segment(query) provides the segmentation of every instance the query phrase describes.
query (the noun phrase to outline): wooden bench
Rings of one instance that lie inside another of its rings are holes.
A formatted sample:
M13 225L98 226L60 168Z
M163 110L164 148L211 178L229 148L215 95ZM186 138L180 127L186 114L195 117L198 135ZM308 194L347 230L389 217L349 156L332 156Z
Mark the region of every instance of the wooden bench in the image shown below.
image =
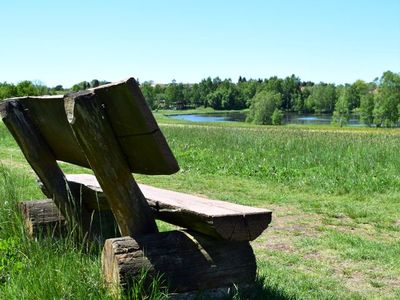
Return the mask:
M225 202L168 190L142 184L138 184L152 211L155 218L184 228L189 228L200 233L220 239L234 241L252 241L262 233L267 227L271 220L271 211L263 209ZM98 210L104 212L110 210L107 200L95 176L87 174L67 174L66 178L72 189L79 190L85 200L85 205L91 210ZM49 224L52 229L62 225L64 220L60 216L54 203L51 199L41 201L41 211L44 217L37 218L35 212L30 212L31 208L31 201L22 202L25 208L25 214L29 223L28 228L41 228L40 224L45 223ZM48 192L44 190L45 195L50 196Z
M137 173L153 175L176 173L179 167L151 112L148 108L137 84L133 78L120 82L103 86L83 92L61 96L27 97L9 99L0 105L0 113L4 122L16 140L27 160L38 176L49 200L23 202L21 206L27 226L32 234L36 234L46 227L69 231L77 227L81 237L101 241L106 238L115 237L105 242L103 253L103 270L106 281L112 286L128 287L134 276L145 267L152 274L163 273L174 291L183 292L201 289L209 289L253 282L256 274L255 258L249 242L261 234L271 221L271 211L209 199L137 184L130 173ZM94 175L65 175L56 161L62 161L93 169ZM158 233L155 218L186 228L182 231Z

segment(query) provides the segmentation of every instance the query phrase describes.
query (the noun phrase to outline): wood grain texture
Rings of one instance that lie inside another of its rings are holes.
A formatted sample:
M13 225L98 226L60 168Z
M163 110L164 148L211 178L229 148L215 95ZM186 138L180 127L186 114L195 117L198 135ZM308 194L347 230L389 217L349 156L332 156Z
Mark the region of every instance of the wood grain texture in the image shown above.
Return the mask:
M143 96L137 83L132 77L123 81L98 87L89 91L94 93L99 101L98 104L103 106L109 118L111 126L116 135L119 142L124 153L127 157L132 172L136 169L142 171L136 173L151 174L172 174L179 170L178 164L158 126Z
M158 232L153 215L144 197L132 176L126 159L112 128L111 128L108 116L103 105L98 105L99 101L97 97L94 93L86 93L81 95L76 95L65 99L65 108L68 118L69 123L80 146L85 154L90 166L99 182L104 194L117 222L122 235L136 236L151 233Z
M43 137L31 120L25 113L24 107L17 101L11 100L2 103L0 107L0 113L3 121L17 142L27 160L51 195L55 203L64 216L68 221L69 224L79 224L80 216L84 213L76 203L69 189L67 181L62 171L59 167L53 154Z
M33 237L48 236L61 236L66 234L68 230L66 223L64 218L57 207L51 199L44 199L46 200L30 201L23 201L19 203L19 208L22 213L24 221L25 227L29 235Z
M152 114L148 107L139 87L133 78L115 83L98 87L84 92L70 94L68 97L78 96L87 93L95 94L99 104L103 107L109 117L109 121L129 166L131 172L153 175L158 174L172 174L179 170L178 164ZM21 103L24 107L24 111L41 134L43 139L50 148L56 160L63 161L89 168L89 164L84 153L77 142L69 125L64 108L64 95L57 96L21 97L12 100Z
M25 201L19 202L19 208L22 213L25 226L29 235L35 238L43 236L62 236L67 234L69 230L65 219L51 198L42 200ZM118 228L111 210L90 210L90 224L84 233L84 236L88 238L90 242L96 242L103 243L106 239L120 236Z
M272 212L268 210L230 203L225 201L215 200L205 198L178 192L161 189L146 185L139 185L149 204L155 211L158 219L211 236L221 239L233 241L249 241L253 240L263 232L271 221Z
M209 199L205 198L158 188L146 185L139 184L139 187L151 208L156 218L167 222L221 239L236 241L244 241L253 240L261 234L268 226L271 221L272 213L270 210L235 204L223 201ZM107 204L103 195L102 197L102 189L94 176L86 174L67 174L66 177L70 185L82 185L85 192L88 195L83 198L87 200L85 206L90 207L98 206L103 209L107 209ZM94 203L89 203L89 199L99 199ZM89 196L91 194L97 196Z
M203 235L180 231L171 231L143 236L136 238L126 237L110 239L105 242L102 258L103 273L106 281L111 287L120 286L125 289L129 287L130 282L144 269L151 275L162 274L167 281L171 292L183 292L229 286L236 284L254 283L256 273L256 263L252 248L248 242L230 242L216 240Z

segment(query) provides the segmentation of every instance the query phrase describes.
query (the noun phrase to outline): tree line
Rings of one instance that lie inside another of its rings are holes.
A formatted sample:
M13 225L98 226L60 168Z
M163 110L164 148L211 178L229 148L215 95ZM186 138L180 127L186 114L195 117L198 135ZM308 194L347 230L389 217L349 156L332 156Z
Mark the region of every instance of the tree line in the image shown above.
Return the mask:
M248 121L259 124L280 124L284 112L313 113L322 113L333 114L333 121L341 126L347 123L352 114L358 114L365 124L380 127L398 126L400 117L400 73L387 71L370 83L359 79L351 84L338 85L321 82L301 81L299 77L292 75L285 78L271 77L267 79L248 79L240 76L237 82L227 79L213 78L209 77L193 84L178 83L174 80L168 84L155 84L148 80L139 85L149 106L153 109L181 109L203 107L210 107L216 110L232 110L249 109L248 116ZM109 82L95 79L89 82L85 81L76 84L69 89L65 89L60 85L50 88L37 82L23 81L15 85L5 82L0 84L0 100L6 98L29 95L60 94L82 90L104 84Z
M150 107L154 109L161 108L174 108L179 109L203 107L210 107L216 110L232 110L249 108L248 121L259 124L281 124L283 112L314 113L320 113L333 114L333 121L340 126L346 125L352 114L358 114L362 122L368 125L391 127L399 124L400 114L400 73L387 71L370 83L362 80L358 80L351 84L337 85L323 82L317 83L309 81L301 81L299 77L292 75L285 78L271 77L267 79L247 79L241 76L235 84L229 79L222 80L218 77L213 79L209 77L196 84L184 84L173 81L169 84L162 85L149 82L143 82L140 87Z
M79 91L109 83L108 81L100 81L94 78L91 82L83 81L79 83L75 84L70 88L66 89L61 85L58 85L54 87L48 87L39 81L29 81L25 80L18 83L19 84L8 83L6 82L0 83L0 101L7 98L29 96L53 95L62 94Z

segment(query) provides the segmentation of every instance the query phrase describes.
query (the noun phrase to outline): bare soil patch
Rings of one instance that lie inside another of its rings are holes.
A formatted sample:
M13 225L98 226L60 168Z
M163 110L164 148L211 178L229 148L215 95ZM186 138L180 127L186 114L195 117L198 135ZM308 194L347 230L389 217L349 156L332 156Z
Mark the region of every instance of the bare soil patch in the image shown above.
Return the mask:
M301 248L298 242L305 237L313 239L320 239L326 232L320 228L327 228L341 232L356 234L362 237L377 241L388 240L392 241L400 238L399 232L382 233L377 231L376 227L371 224L355 224L350 218L343 216L339 221L334 224L326 224L324 216L314 213L303 212L298 208L287 205L270 205L267 207L273 211L273 216L271 225L260 237L253 242L253 246L262 259L269 259L268 253L262 250L275 251L281 253L301 255L304 259L303 263L293 266L301 272L306 273L312 272L319 273L318 267L321 263L329 269L330 276L342 282L344 287L351 291L358 292L367 297L383 297L395 293L395 290L400 288L400 277L388 272L382 267L373 262L364 262L347 260L342 257L335 250L316 248L313 250L309 248L305 249Z

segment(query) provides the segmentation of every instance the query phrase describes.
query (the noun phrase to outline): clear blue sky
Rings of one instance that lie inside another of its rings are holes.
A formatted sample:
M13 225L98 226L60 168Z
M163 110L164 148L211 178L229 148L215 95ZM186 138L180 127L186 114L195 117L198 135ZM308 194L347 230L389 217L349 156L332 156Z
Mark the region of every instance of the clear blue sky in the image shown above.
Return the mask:
M132 76L165 84L175 78L179 82L197 82L208 76L218 76L236 81L239 75L249 78L265 78L275 75L282 77L295 74L304 80L344 83L362 79L370 82L387 70L400 72L400 0L293 0L227 1L223 0L113 1L86 1L82 0L56 1L2 1L0 8L0 82L6 81L15 83L22 80L39 80L50 86L61 84L68 87L77 82L94 79L114 81Z

